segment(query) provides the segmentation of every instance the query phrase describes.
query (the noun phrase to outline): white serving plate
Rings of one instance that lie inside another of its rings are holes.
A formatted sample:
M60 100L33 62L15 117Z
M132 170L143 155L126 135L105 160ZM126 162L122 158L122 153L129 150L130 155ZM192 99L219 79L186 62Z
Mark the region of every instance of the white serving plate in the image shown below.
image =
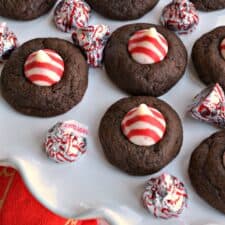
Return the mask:
M119 90L108 78L104 70L100 69L90 69L88 90L82 102L69 112L61 116L46 119L29 117L15 112L0 95L0 108L1 112L0 121L0 157L2 164L6 162L18 168L30 190L41 203L58 214L68 217L88 218L93 217L105 217L114 225L136 225L140 224L153 225L164 225L168 224L181 225L199 225L209 223L225 224L223 215L211 207L197 196L190 183L187 172L190 156L194 148L205 138L217 130L211 126L194 120L186 116L186 108L193 96L197 94L204 86L196 77L190 62L186 74L176 86L161 98L174 107L179 114L183 122L184 132L184 141L182 149L177 158L160 172L166 172L176 175L185 183L189 193L189 202L188 207L179 219L165 220L153 218L142 206L140 199L145 182L151 176L139 177L129 176L110 165L105 158L98 137L98 128L101 118L109 106L119 99L127 95ZM88 152L77 163L68 165L59 165L48 159L43 151L42 144L47 130L58 121L74 119L88 125L90 130ZM52 23L52 13L31 22L19 22L1 18L0 21L6 21L11 29L16 33L21 43L36 37L59 37L70 40L70 34L65 34L56 29ZM218 24L225 24L223 15L225 10L211 13L200 13L200 24L193 34L181 37L190 53L194 41L204 33L212 29ZM163 6L169 2L168 0L161 0L155 9L144 17L136 21L122 22L110 21L94 13L89 23L94 24L104 23L109 25L113 30L125 24L139 22L158 23Z

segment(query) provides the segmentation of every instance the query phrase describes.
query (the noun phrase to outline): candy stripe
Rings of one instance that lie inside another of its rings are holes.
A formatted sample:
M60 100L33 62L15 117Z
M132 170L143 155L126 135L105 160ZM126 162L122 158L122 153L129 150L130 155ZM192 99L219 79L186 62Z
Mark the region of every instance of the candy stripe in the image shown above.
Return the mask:
M220 49L225 50L225 44L223 45L222 46L221 44Z
M148 146L156 144L157 142L161 140L166 130L166 123L164 118L162 114L157 110L151 107L147 106L143 104L138 107L131 110L127 113L122 121L121 126L121 128L125 136L133 143L137 145Z
M145 122L140 121L138 122L137 122L126 128L126 131L128 135L130 131L137 129L149 129L153 131L151 132L154 132L159 136L161 137L162 135L163 137L164 129L162 130L157 127Z
M46 52L51 59L52 59L56 66L57 64L60 68L60 65L63 69L64 67L64 62L63 62L61 57L58 55L52 52L46 51Z
M59 75L52 71L47 69L35 68L31 70L28 70L30 71L26 73L26 76L29 80L31 76L38 74L39 75L43 75L41 76L46 77L50 79L54 82L58 82L60 79ZM47 77L46 75L47 73Z
M155 28L150 28L152 29L147 29L138 31L129 39L128 46L128 50L134 60L141 64L151 64L159 62L163 60L166 56L168 52L168 44L166 39L159 33L157 31Z
M153 113L153 115L157 118L163 119L164 121L164 116L157 110L154 108L149 108L151 109L151 113Z
M131 130L127 135L129 139L135 136L143 136L150 137L155 141L156 141L160 140L160 136L157 135L153 130L147 129L133 129L135 130Z
M32 74L30 77L29 75L29 79L33 82L38 82L38 81L42 82L51 83L55 81L51 79L50 78L45 76L41 74Z
M57 75L60 76L61 72L63 72L63 69L60 69L49 63L37 62L33 61L35 62L32 62L28 64L25 65L25 70L30 71L28 70L39 69L37 68L42 69L44 69L49 70L53 72Z
M61 57L55 52L52 51L48 49L44 49L44 52L52 59L52 63L55 63L56 66L63 68L64 66L64 62L63 62ZM34 59L37 55L37 51L33 53L28 57L27 61L26 59L26 64L27 64L33 61Z
M157 127L162 130L166 129L165 128L165 126L159 122L159 121L155 119L156 118L148 115L142 115L140 116L136 116L126 121L125 124L122 125L124 130L125 127L128 127L137 122L144 122L156 127Z
M142 54L144 54L155 61L155 62L160 61L160 57L153 51L150 49L145 48L141 47L137 47L131 50L131 54L139 54L137 53Z
M129 111L126 115L126 116L123 121L123 124L127 121L131 119L136 116L143 116L143 115L152 117L156 120L157 120L165 126L165 120L163 115L157 110L151 107L148 107L148 111L144 114L138 115L138 113L137 108L135 108Z
M64 71L64 62L62 58L55 52L51 50L47 49L43 49L45 50L40 50L33 53L28 57L25 63L24 67L24 71L26 78L30 80L33 83L40 86L50 86L60 81L63 75Z
M142 42L148 42L154 46L155 46L158 51L163 55L166 55L167 53L164 47L163 47L161 42L159 42L159 40L150 36L141 36L143 37L134 38L129 41L129 45L136 44ZM132 52L132 47L131 50Z

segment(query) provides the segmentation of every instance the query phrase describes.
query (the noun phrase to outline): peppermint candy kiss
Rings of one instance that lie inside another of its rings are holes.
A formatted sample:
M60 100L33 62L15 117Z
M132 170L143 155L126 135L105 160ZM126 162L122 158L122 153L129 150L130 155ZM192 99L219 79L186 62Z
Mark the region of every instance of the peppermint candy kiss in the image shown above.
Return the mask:
M225 95L223 90L219 84L218 83L214 85L212 85L202 91L194 98L193 102L188 108L188 110L193 118L210 123L211 123L222 128L225 128Z
M87 148L87 142L88 128L84 125L76 121L72 120L68 121L62 122L59 122L49 130L45 141L45 148L46 152L50 159L54 160L58 163L68 163L76 161L86 152Z
M88 64L93 67L98 67L102 66L103 52L108 39L110 35L110 30L108 26L106 25L101 24L99 25L93 25L78 29L77 29L73 32L72 37L73 40L75 45L79 46L85 51L87 59Z
M166 123L163 115L156 109L148 106L144 104L141 104L140 106L129 111L124 118L121 125L122 130L124 134L129 140L131 142L134 144L141 146L151 146L159 142L163 137L166 130Z
M5 22L1 23L0 24L0 62L2 62L7 59L8 59L12 52L18 47L18 43L16 35L12 32L10 31Z
M152 64L157 63L161 61L165 58L168 53L168 43L166 39L159 33L157 32L156 28L149 28L151 29L146 29L138 31L129 39L128 46L128 50L132 57L135 61L141 64Z
M89 24L88 23L90 15L91 8L90 7L87 3L82 0L62 0L57 6L55 10L54 20L57 27L61 30L65 32L69 32L78 28L85 27Z
M147 208L155 217L159 217L164 219L168 219L174 217L178 217L186 206L187 205L187 201L188 195L183 183L181 182L175 177L171 175L167 174L163 174L160 176L155 178L151 178L148 182L145 188L145 190L142 197L145 208Z
M40 86L51 86L59 82L61 79L63 75L64 71L64 62L60 55L53 51L48 49L44 49L35 52L30 55L29 56L26 61L24 67L24 71L26 78L32 82L34 84Z
M193 3L192 3L188 0L174 0L164 8L161 18L161 21L162 25L173 31L177 32L179 34L187 34L193 32L196 28L199 22L199 17L196 9Z
M225 60L225 38L224 38L221 43L220 46L220 52L224 60Z

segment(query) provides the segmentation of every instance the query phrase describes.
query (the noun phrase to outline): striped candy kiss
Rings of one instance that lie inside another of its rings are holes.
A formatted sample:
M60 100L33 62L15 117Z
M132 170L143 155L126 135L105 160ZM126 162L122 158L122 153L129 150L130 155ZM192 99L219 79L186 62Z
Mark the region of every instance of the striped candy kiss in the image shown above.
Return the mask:
M121 125L122 130L124 134L129 140L131 142L136 145L143 146L151 146L159 142L163 137L166 130L166 122L164 116L156 109L148 106L144 104L141 104L140 106L133 109L128 112L124 118Z
M135 61L141 64L153 64L161 61L165 58L168 53L168 43L166 39L159 33L157 32L156 28L149 28L151 29L146 29L138 31L129 39L128 46L128 50L132 57Z
M164 219L168 219L174 217L178 217L183 211L187 204L188 195L183 183L181 182L175 177L171 175L167 174L163 174L158 177L152 178L148 181L148 182L145 188L145 190L142 197L145 208L149 210L155 217L159 217Z
M55 10L55 14L54 19L56 26L61 30L65 32L69 32L78 28L84 27L88 26L88 23L90 15L91 8L90 7L85 1L81 0L62 0L57 6Z
M54 127L49 130L45 141L45 149L48 156L51 159L58 163L69 163L77 161L86 151L87 149L87 140L88 130L87 126L84 125L76 121L72 120L68 121L62 122L57 123Z
M51 86L59 82L61 79L64 73L64 62L60 55L58 54L54 51L48 49L45 49L37 51L29 55L25 63L24 68L25 77L29 80L34 84L40 86Z
M221 43L220 46L220 51L223 58L225 61L225 38L224 38Z

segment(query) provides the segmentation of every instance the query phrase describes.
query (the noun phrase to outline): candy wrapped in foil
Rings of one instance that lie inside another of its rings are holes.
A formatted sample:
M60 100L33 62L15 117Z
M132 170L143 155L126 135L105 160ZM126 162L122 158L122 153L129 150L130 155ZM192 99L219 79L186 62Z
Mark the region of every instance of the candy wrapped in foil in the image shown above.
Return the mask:
M49 158L59 163L64 163L68 162L68 163L76 161L86 152L87 148L87 142L88 128L84 125L76 121L72 120L68 121L62 122L59 122L49 130L45 141L45 149L47 154Z
M147 208L155 217L159 217L164 219L168 219L174 217L178 217L182 212L187 205L187 201L188 195L183 183L181 182L175 177L171 175L167 174L163 174L158 177L154 178L151 178L148 182L145 188L145 190L143 194L143 201L145 208Z
M74 30L75 29L87 26L90 16L91 9L90 7L85 1L81 0L62 0L57 6L55 10L54 16L54 20L56 27L65 32L70 32Z
M196 9L195 8L194 4L192 3L188 0L173 0L172 3L168 4L164 9L161 17L161 21L162 25L173 31L177 32L179 34L186 34L190 33L195 30L199 22L199 17Z
M18 43L16 35L12 32L8 30L10 29L8 28L6 23L4 22L2 23L0 23L0 62L3 62L8 59L13 51L18 47Z
M104 25L94 25L86 27L75 30L73 34L72 33L72 38L76 46L79 46L85 51L87 59L88 64L93 67L99 67L102 65L103 53L105 46L110 35L110 30L108 26Z
M188 107L188 110L193 118L213 124L215 125L224 128L225 126L225 97L224 92L220 85L217 83L215 84L210 86L205 89L201 92L193 99L193 103Z

